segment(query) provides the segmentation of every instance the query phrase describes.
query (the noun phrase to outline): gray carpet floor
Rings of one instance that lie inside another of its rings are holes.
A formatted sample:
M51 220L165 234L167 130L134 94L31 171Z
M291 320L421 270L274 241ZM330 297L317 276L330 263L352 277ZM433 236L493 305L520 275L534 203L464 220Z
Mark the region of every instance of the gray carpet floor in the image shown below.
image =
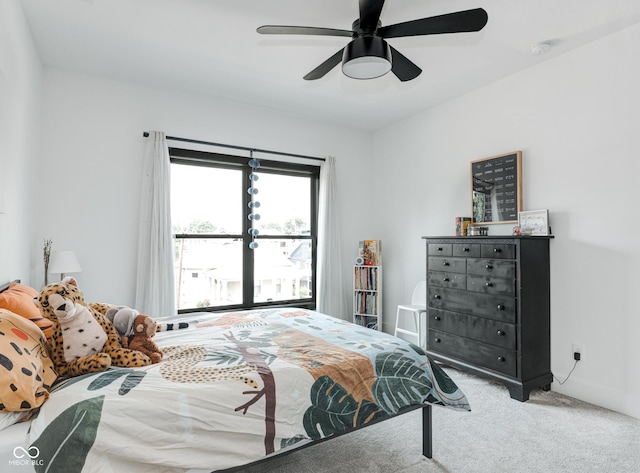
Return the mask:
M433 407L433 460L421 456L421 410L415 411L335 439L243 469L240 473L432 473L515 473L560 472L583 473L597 472L640 473L640 420L605 409L553 392L533 391L530 400L524 403L510 399L507 389L500 384L447 368L450 375L468 396L472 412L462 412L440 407Z

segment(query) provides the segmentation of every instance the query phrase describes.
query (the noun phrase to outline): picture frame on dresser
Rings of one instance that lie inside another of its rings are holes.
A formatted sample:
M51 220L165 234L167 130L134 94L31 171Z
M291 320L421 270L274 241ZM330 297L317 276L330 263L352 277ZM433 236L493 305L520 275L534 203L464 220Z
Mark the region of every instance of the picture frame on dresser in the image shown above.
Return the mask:
M549 212L547 208L542 210L521 211L518 215L518 222L520 230L520 234L526 236L546 236L550 235L549 216Z
M474 223L493 224L518 222L518 213L523 209L522 182L522 151L515 151L504 154L471 161L471 198L472 214Z

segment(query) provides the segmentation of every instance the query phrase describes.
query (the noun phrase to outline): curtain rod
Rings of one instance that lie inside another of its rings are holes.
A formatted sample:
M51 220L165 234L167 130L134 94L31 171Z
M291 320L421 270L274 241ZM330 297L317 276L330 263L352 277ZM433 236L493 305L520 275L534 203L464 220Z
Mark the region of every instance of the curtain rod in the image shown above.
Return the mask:
M262 149L245 147L241 146L224 144L205 141L193 139L169 136L165 136L167 140L185 142L227 148L248 151L259 152L283 156L294 157L321 161L325 162L325 158L316 157L289 153L274 151ZM143 131L143 137L149 137L149 131Z

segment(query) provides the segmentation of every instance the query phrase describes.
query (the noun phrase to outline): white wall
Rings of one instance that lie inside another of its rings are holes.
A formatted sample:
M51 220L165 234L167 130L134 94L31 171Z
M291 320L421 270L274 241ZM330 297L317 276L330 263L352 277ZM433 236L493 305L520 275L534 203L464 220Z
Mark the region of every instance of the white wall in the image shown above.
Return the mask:
M31 229L30 224L30 201L38 194L32 178L39 132L40 85L42 68L28 27L19 2L12 0L3 0L0 4L0 271L0 284L17 278L29 283Z
M301 117L206 97L145 87L45 67L43 82L43 111L42 156L39 170L44 198L37 206L38 224L35 239L52 238L54 249L73 249L78 256L84 271L76 276L87 300L133 305L135 293L139 199L143 157L146 140L141 136L144 130L162 130L169 135L313 156L335 155L341 207L341 220L346 247L343 256L345 263L345 291L351 288L352 243L366 236L359 231L368 225L367 213L360 212L360 189L352 182L367 182L370 171L371 134L311 121ZM41 267L34 267L34 285L44 279Z
M640 26L636 26L558 57L378 132L374 138L375 161L374 178L384 189L377 202L381 236L385 245L385 313L394 314L397 303L409 300L414 283L425 276L423 235L453 235L453 217L470 214L469 161L516 150L523 150L523 188L525 209L549 208L554 238L551 242L551 314L552 372L562 381L573 367L572 342L584 346L584 357L565 386L554 383L551 389L640 418L640 311L635 296L640 287L640 257L637 185L640 168L637 113L640 108L640 46ZM492 227L490 234L510 234L511 226ZM393 324L393 315L386 317L386 330Z

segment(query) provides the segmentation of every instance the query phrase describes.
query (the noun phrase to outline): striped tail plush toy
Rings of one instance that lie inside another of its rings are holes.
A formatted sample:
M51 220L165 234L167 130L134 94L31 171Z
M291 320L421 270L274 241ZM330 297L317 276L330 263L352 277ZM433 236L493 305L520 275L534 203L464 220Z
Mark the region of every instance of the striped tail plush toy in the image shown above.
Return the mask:
M126 337L130 337L133 335L134 327L134 321L136 316L140 315L140 312L127 306L111 306L106 310L105 315L114 325L122 340ZM172 330L185 329L189 327L189 323L185 322L177 322L175 323L157 323L156 332L168 331Z
M156 332L167 331L183 329L190 327L188 322L178 322L176 323L169 323L157 324L157 327Z

